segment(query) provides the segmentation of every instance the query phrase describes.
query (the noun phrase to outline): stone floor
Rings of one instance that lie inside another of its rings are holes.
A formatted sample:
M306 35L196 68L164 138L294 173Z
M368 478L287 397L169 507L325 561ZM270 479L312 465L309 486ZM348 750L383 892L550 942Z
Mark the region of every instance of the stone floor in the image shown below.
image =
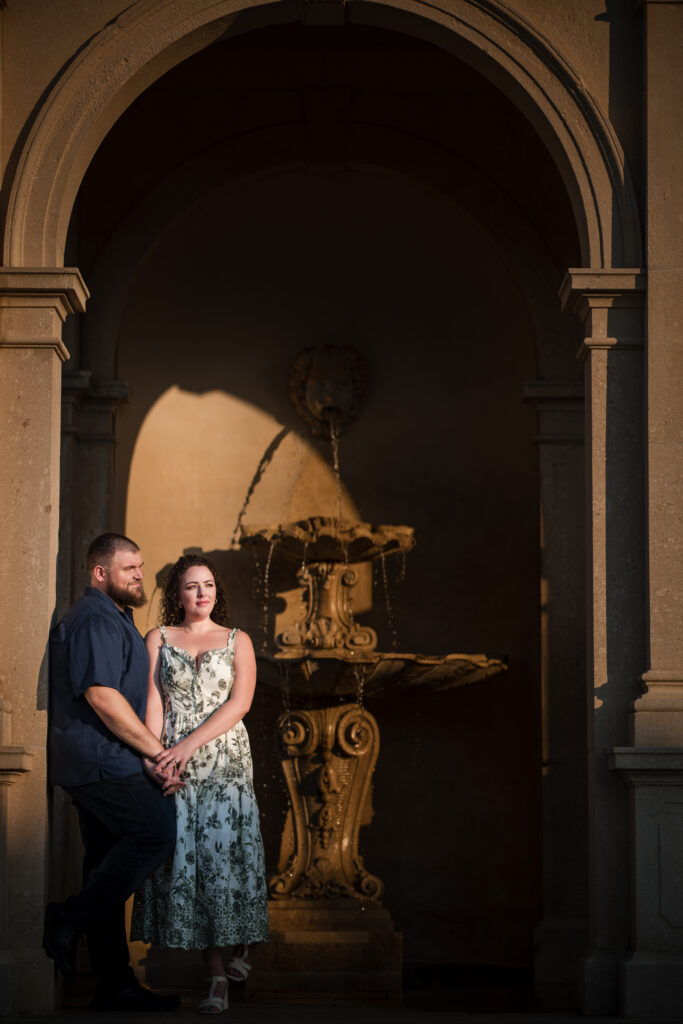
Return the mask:
M623 1018L590 1018L569 1014L514 1013L478 1014L421 1007L365 1007L359 1006L261 1005L242 1003L234 1005L222 1019L243 1024L623 1024ZM93 1013L86 1010L67 1009L55 1018L61 1024L115 1024L141 1024L160 1019L160 1014L133 1014ZM162 1017L171 1024L198 1024L199 1016L194 1008L184 1007ZM47 1017L22 1017L16 1019L17 1024L45 1024ZM677 1024L670 1019L665 1022L650 1018L640 1020L640 1024ZM3 1018L10 1024L13 1018Z
M257 1000L245 1000L238 989L227 1014L221 1020L243 1024L624 1024L624 1019L615 1017L588 1018L578 1014L538 1012L528 1009L519 1009L519 996L511 993L509 1008L496 1001L496 1011L463 1009L463 992L426 991L406 993L401 1006L347 1002L337 1005L288 1002L272 1002L262 1003ZM46 1020L54 1019L60 1024L148 1024L161 1018L160 1014L133 1014L95 1013L84 1007L72 1006L65 1008L53 1018L34 1016L3 1019L9 1024L46 1024ZM180 1009L162 1016L171 1024L198 1024L199 1016L195 1008L195 996L186 996ZM677 1024L677 1020L683 1024L683 1011L678 1019L643 1018L630 1024Z

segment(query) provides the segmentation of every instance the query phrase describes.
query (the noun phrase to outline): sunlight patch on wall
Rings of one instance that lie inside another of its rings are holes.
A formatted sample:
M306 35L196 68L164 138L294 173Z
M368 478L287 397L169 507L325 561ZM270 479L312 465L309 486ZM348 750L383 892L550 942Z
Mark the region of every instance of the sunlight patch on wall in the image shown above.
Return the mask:
M145 561L146 590L152 601L135 616L138 626L143 632L156 624L158 607L157 574L190 547L209 552L229 550L242 507L265 451L282 431L282 424L263 410L222 390L196 394L172 386L151 406L138 435L131 464L126 515L126 533L140 545ZM336 487L332 466L313 444L293 431L285 434L252 494L241 523L260 526L316 515L336 514ZM357 509L342 486L342 515L357 518Z

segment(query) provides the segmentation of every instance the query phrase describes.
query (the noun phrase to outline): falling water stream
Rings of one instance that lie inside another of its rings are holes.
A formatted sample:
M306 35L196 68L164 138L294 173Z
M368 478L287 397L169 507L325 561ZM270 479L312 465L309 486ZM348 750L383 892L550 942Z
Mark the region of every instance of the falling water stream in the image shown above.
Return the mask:
M398 634L396 629L390 592L385 553L382 549L379 556L387 620L387 624L392 638L391 645L393 650L398 650Z
M261 648L264 653L267 649L268 633L268 615L270 592L270 569L273 553L277 544L277 540L274 536L270 542L263 577L263 602L262 606L263 614L263 634Z
M356 692L356 702L360 707L364 707L364 692L365 682L367 674L366 667L357 663L353 665L354 677L357 685Z
M342 521L342 490L339 451L339 432L335 410L331 409L329 413L330 439L332 448L332 458L336 490L336 513L337 525Z
M243 520L251 500L256 489L280 445L290 432L290 428L284 426L268 445L261 458L247 491L236 521L230 545L231 550L239 546L239 536Z

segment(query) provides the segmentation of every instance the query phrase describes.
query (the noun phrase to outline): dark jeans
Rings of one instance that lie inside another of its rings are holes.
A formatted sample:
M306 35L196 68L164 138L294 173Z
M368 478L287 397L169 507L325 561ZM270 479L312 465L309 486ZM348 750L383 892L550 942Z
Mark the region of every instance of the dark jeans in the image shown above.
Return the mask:
M98 978L98 991L116 993L133 982L133 974L130 966L125 924L125 901L173 850L176 836L175 800L163 796L159 787L144 774L140 773L122 778L104 780L67 789L78 810L81 835L84 844L83 887L80 893L67 898L63 908L71 921L86 933L92 967Z

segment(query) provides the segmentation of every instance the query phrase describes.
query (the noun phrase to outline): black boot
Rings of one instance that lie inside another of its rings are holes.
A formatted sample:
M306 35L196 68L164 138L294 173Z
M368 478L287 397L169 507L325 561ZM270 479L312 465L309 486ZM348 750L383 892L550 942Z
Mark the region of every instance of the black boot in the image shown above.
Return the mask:
M136 980L121 991L114 993L96 991L89 1008L96 1011L133 1012L167 1012L177 1008L180 1004L180 997L174 994L164 995L157 994L143 987Z
M62 904L54 903L49 903L46 907L45 913L43 939L43 947L47 955L53 959L58 970L68 979L73 977L76 971L76 951L81 932L65 915Z

